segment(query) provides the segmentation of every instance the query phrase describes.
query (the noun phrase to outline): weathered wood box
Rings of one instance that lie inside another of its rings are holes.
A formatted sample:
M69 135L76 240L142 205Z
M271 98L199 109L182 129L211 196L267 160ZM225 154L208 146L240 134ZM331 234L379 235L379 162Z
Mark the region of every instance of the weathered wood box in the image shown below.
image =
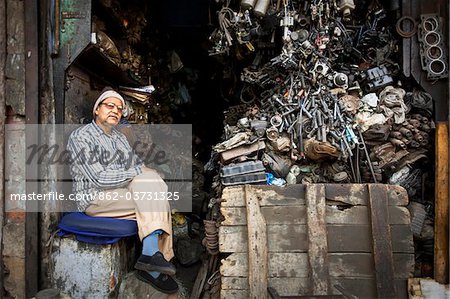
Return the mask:
M222 195L221 211L224 217L219 233L219 248L221 253L231 253L222 262L220 269L221 277L221 298L268 298L267 288L272 287L281 296L333 295L356 296L360 298L407 298L407 279L412 275L414 268L414 250L412 233L410 229L410 216L406 206L408 202L406 190L398 186L375 184L349 184L345 185L325 184L291 185L283 188L271 186L241 186L225 188Z

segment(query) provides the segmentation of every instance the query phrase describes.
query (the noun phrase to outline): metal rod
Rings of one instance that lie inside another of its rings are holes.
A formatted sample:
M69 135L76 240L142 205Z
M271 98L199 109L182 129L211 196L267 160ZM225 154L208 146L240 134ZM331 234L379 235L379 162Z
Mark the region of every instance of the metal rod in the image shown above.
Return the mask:
M374 172L372 163L371 162L369 154L365 145L365 140L364 142L363 136L360 130L358 129L357 128L361 141L362 147L365 153L367 161L368 161L370 172L371 170L371 174L375 184L376 182L377 184L377 180Z

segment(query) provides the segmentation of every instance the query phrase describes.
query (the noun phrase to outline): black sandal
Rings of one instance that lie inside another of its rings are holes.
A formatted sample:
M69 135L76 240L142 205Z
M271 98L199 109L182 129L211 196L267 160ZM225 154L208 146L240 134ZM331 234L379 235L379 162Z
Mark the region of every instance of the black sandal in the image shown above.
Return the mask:
M169 275L175 275L176 271L176 267L165 259L162 253L158 251L154 255L150 256L146 255L141 255L138 259L136 265L135 263L135 268L139 270L150 272L155 271L153 272L158 272Z
M155 278L147 272L145 271L137 270L135 273L136 277L140 280L149 284L157 290L164 293L169 294L170 294L174 293L178 291L178 286L174 279L170 276L165 274L161 274L156 278Z

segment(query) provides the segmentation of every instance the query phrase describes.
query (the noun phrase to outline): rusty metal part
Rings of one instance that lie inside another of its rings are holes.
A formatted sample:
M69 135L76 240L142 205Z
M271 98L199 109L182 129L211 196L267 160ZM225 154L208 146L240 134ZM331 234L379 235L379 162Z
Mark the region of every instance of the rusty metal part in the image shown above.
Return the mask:
M409 117L411 117L411 119L416 119L414 120L422 121L424 117L420 114L413 114Z
M425 124L421 124L420 126L420 130L425 132L428 133L431 131L431 127L429 125Z
M279 136L279 133L277 128L273 127L266 129L266 134L267 138L271 141L275 141Z
M387 125L375 124L377 125L372 125L369 129L364 132L363 135L366 140L378 140L382 141L387 140L388 136L389 138L390 127L391 126Z
M385 143L385 144L377 146L376 145L373 149L373 151L377 156L379 155L383 155L383 153L391 151L394 151L394 147L393 144L389 143Z
M407 122L404 126L403 124L403 128L407 129L408 130L412 130L416 128L412 125L408 123Z
M333 179L333 181L339 183L339 182L343 182L348 180L348 176L347 172L343 171L341 172L337 172L339 173L334 174Z
M417 29L418 25L416 20L410 16L404 16L400 18L399 18L396 24L396 30L398 34L402 37L407 38L409 38L413 36L417 33ZM410 22L412 26L412 29L409 31L407 31L403 29L402 28L406 22L404 21Z
M423 140L421 143L420 142L421 146L425 146L429 144L429 140L427 139L423 139Z
M420 133L420 130L419 130L415 128L413 129L411 129L411 131L413 134L414 135Z
M407 146L406 145L402 140L392 138L388 140L394 145L394 146L399 147L403 149L406 149Z
M416 119L411 119L408 121L409 123L410 124L416 128L419 128L421 124L420 120Z
M217 255L219 252L219 246L218 231L219 233L217 222L212 220L204 220L205 232L205 237L202 242L202 243L206 248L208 252L212 255Z
M422 135L423 139L429 140L429 134L425 132L418 132Z
M359 107L360 99L357 97L350 95L345 95L339 99L339 102L342 110L348 113L353 115L356 114Z
M407 165L411 165L422 159L427 160L428 158L427 154L427 150L423 149L420 149L412 151L409 155L408 155L404 157L399 162L397 169L400 169Z
M282 125L283 121L282 117L280 115L277 115L273 116L270 120L271 125L275 127L280 127Z
M418 141L414 140L412 140L409 145L409 147L414 148L418 148L420 147L420 143Z
M390 133L390 137L397 139L401 139L403 137L402 133L401 133L398 131L393 131Z
M419 133L414 135L414 140L420 143L421 142L422 142L424 138L423 139L423 135L422 135Z
M359 136L361 140L361 141L358 146L361 150L361 148L363 149L366 156L366 157L374 183L377 183L378 181L376 176L375 175L372 163L370 159L370 155L369 154L366 146L364 140L363 136L360 130L358 130Z
M404 127L400 129L399 132L405 137L409 139L410 137L411 139L413 135L412 134L411 130L408 129Z
M340 155L338 149L327 142L321 142L314 139L309 139L304 142L305 151L305 155L310 159L313 160L319 160L332 158L336 158Z

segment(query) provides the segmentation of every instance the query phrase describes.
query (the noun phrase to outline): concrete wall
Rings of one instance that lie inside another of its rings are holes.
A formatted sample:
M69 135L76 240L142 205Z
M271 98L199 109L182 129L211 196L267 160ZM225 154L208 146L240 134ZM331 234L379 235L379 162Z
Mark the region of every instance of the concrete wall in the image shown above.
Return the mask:
M15 112L20 115L25 115L25 61L24 18L24 2L17 0L6 0L7 20L7 54L5 74L6 78L5 86L6 92L6 104L11 106Z
M10 106L8 121L15 124L6 126L5 131L5 199L4 203L5 215L3 230L3 244L4 287L6 295L12 298L25 298L25 203L12 202L8 200L11 193L25 193L25 134L23 125L25 112L25 74L24 17L24 2L16 0L6 0L6 41L5 92L6 104Z

